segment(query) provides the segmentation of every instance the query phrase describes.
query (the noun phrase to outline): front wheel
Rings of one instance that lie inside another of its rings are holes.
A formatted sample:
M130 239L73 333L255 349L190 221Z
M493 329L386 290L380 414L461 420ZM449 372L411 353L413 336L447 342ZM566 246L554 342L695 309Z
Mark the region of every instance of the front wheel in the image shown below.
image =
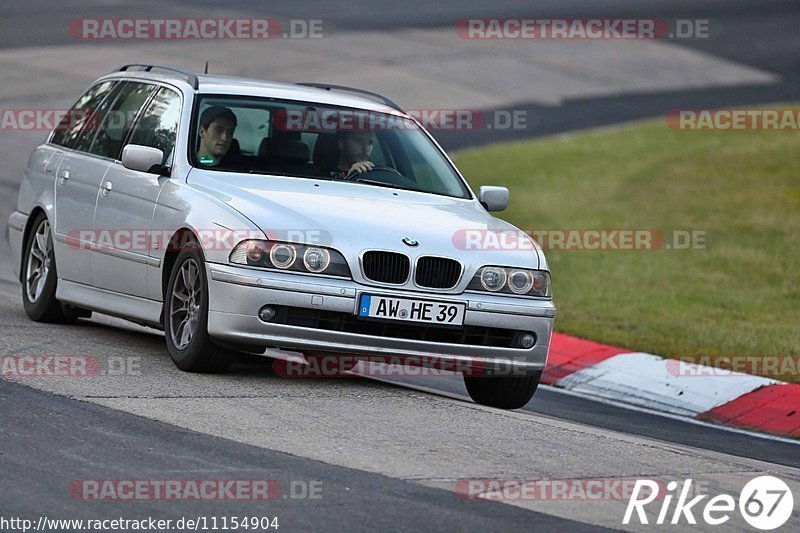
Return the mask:
M538 387L542 372L540 370L521 376L464 376L464 380L469 396L478 404L505 409L516 409L524 406L531 400Z
M197 250L184 249L177 257L170 276L164 301L164 327L168 352L175 365L182 370L190 372L224 372L230 364L230 354L226 349L213 343L207 332L208 310L208 285L203 258Z

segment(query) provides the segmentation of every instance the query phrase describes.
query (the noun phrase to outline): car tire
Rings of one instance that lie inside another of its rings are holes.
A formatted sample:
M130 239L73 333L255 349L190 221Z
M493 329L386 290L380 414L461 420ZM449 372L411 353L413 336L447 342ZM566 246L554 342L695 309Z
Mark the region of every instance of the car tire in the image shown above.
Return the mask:
M179 254L173 266L164 296L164 328L168 352L175 365L184 372L209 373L223 372L231 365L231 354L227 349L214 343L207 333L208 311L208 284L204 261L201 253L193 249L184 249Z
M469 395L477 404L505 409L516 409L522 407L528 403L534 395L538 387L542 372L541 370L522 376L464 376L464 381Z
M22 293L23 307L29 318L36 322L69 324L77 322L79 315L77 310L62 304L56 299L56 293L58 278L53 244L52 229L45 213L39 213L31 226L31 230L26 237L21 268Z

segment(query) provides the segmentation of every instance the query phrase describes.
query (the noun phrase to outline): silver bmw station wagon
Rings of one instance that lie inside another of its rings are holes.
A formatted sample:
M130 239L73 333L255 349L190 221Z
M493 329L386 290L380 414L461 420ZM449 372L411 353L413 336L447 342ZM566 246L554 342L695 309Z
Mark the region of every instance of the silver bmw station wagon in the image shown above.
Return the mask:
M415 119L385 97L358 89L318 84L289 84L207 75L153 65L126 65L94 82L45 141L32 152L20 187L17 208L9 220L9 234L26 314L37 322L73 322L96 311L164 330L168 354L180 369L193 372L225 371L235 351L265 354L303 353L307 362L322 356L356 361L379 355L416 366L441 365L462 373L470 396L479 404L516 409L531 400L546 362L555 314L549 269L540 247L525 233L488 213L507 208L508 189L482 186L476 195L431 135Z

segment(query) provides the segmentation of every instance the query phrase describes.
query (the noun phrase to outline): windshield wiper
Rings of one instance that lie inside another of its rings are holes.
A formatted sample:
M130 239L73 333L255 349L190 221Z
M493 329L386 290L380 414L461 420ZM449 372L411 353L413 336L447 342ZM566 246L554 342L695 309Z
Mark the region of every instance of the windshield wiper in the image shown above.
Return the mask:
M333 179L327 176L316 176L302 175L294 173L279 172L273 171L254 169L249 170L249 174L268 175L272 175L286 177L295 177L305 179L316 179L323 180L332 181Z
M355 183L360 183L382 187L402 190L415 191L419 192L422 189L416 188L412 188L404 187L399 185L388 183L375 180L365 179L359 179L355 180L346 180Z

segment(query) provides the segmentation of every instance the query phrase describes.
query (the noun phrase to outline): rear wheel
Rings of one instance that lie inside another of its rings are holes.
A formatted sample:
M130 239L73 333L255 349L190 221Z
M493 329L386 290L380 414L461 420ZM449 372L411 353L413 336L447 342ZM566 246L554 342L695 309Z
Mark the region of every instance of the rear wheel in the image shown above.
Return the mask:
M51 226L45 214L41 212L34 220L31 231L26 238L21 272L23 276L22 283L22 293L23 305L26 313L33 321L51 323L75 323L79 315L87 316L77 310L62 304L56 299L57 273Z
M530 401L537 389L541 376L542 370L522 376L463 376L469 396L478 404L505 409L516 409L524 406Z
M224 372L232 362L228 350L213 343L207 332L208 310L208 286L203 258L197 250L184 249L178 256L174 264L167 286L164 303L164 325L167 348L173 362L179 369L190 372Z

